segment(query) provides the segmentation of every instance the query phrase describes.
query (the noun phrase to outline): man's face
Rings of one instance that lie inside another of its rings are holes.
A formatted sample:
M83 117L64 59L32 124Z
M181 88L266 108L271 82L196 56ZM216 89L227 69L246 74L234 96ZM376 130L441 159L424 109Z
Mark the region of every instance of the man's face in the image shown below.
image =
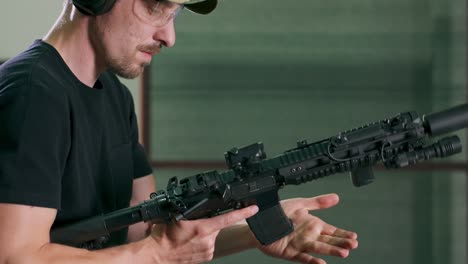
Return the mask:
M92 19L90 25L90 38L93 46L97 52L96 63L101 67L110 68L117 74L125 78L134 78L141 74L145 66L150 64L152 56L160 52L161 46L171 47L175 44L174 13L180 10L181 6L170 2L151 0L118 0L110 12Z

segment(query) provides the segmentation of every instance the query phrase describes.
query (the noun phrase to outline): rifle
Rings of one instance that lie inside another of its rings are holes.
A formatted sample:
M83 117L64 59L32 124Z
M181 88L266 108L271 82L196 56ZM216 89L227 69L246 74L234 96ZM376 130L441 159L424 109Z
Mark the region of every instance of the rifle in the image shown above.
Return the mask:
M296 185L338 173L350 172L352 181L355 186L363 186L374 181L372 166L381 162L388 170L409 166L425 160L447 157L461 152L462 146L458 136L446 136L434 143L426 139L468 127L468 104L463 104L443 111L421 116L414 112L401 113L393 117L340 133L336 136L312 143L308 143L304 140L297 143L297 147L287 150L283 154L267 159L263 144L259 142L240 148L234 148L224 153L228 170L221 172L214 170L187 177L179 180L175 176L169 180L166 189L151 194L150 199L138 205L97 216L64 226L51 229L51 242L93 248L104 242L111 232L119 230L141 221L159 223L168 223L185 219L190 220L211 217L254 204L259 207L259 212L246 221L260 244L267 245L285 236L293 231L293 226L279 204L278 190L287 185Z

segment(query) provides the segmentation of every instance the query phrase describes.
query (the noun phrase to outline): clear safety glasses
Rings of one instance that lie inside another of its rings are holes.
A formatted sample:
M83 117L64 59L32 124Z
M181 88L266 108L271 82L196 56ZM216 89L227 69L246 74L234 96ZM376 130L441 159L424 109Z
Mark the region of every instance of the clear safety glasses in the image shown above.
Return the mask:
M149 24L155 27L162 27L169 23L173 19L175 19L180 12L184 7L182 4L176 4L166 0L134 0L134 12L136 16L144 22Z

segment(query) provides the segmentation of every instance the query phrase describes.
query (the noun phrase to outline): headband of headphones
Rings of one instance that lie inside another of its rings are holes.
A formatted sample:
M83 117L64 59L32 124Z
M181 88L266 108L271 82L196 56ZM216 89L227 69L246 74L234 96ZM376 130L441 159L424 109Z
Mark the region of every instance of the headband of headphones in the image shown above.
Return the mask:
M115 0L72 0L73 3L76 8L82 13L88 15L92 15L94 16L103 14L107 12L112 8L115 3Z
M72 0L73 4L81 13L94 16L103 14L109 11L114 5L116 0ZM207 14L214 10L217 4L217 0L168 0L176 3L185 4L186 8L196 13L203 14Z

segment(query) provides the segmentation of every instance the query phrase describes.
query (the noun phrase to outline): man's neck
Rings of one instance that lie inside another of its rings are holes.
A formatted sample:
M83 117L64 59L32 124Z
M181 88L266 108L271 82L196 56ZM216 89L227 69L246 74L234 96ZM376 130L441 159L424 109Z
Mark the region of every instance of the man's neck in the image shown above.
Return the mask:
M78 79L86 85L90 87L93 87L99 76L105 69L104 65L100 65L98 58L89 38L88 25L90 17L87 17L75 11L71 12L71 7L65 9L57 21L48 33L42 40L53 46L59 53L67 65Z

